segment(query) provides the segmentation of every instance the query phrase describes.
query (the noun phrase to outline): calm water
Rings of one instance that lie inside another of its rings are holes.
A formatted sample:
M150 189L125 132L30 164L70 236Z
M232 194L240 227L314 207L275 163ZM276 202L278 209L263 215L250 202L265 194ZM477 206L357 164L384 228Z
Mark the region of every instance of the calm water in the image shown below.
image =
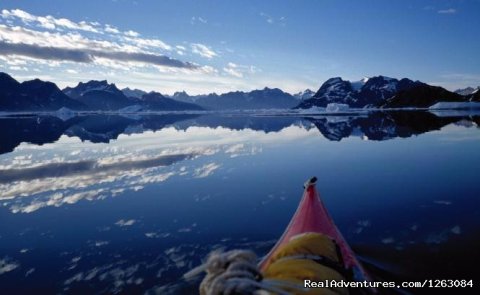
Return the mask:
M431 278L473 278L479 261L480 231L480 183L478 175L480 164L480 117L472 114L434 114L426 112L400 112L337 116L267 117L233 115L83 116L62 119L48 116L0 117L0 285L4 294L48 293L90 294L103 293L194 294L198 282L186 282L181 279L182 274L198 264L209 251L216 248L249 248L261 255L265 254L284 230L301 197L303 183L309 176L319 176L318 188L337 225L375 277L400 280Z

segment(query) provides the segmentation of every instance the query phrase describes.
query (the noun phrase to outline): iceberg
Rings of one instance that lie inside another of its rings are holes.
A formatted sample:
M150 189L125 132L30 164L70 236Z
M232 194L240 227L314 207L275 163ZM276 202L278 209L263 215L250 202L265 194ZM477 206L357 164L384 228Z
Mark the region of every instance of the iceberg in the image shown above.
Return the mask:
M76 115L75 111L65 107L63 107L55 111L54 115L63 121L66 121L76 116Z
M480 109L480 102L439 102L429 107L430 110L438 110L447 109L445 110L452 109Z
M348 104L334 103L328 103L326 107L326 112L341 112L348 111L350 107L349 106Z
M325 113L325 108L314 106L311 107L307 109L299 109L299 113L304 114L314 114Z

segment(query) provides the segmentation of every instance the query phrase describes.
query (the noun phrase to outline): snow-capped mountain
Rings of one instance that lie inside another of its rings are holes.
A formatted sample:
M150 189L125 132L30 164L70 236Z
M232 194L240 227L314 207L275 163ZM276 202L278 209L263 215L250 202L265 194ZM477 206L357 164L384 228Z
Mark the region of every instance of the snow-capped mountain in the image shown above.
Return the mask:
M57 110L64 107L73 110L100 110L115 111L130 107L144 111L153 110L198 110L202 109L217 110L238 110L277 109L323 107L330 105L360 108L369 107L392 108L418 107L427 108L437 103L444 102L480 102L480 90L471 88L459 90L455 93L438 86L434 86L404 78L400 80L383 76L378 76L351 82L338 77L328 79L312 97L312 91L308 89L293 96L277 88L265 88L248 92L238 91L221 94L215 93L191 96L183 91L168 97L156 92L147 93L143 90L126 88L120 91L115 84L111 84L106 81L90 81L86 83L80 82L76 87L68 87L61 91L54 83L42 81L37 79L20 83L5 73L0 73L0 111L20 110L18 111Z
M478 88L468 87L462 89L458 89L454 91L456 93L465 96L471 95L477 92L480 88L480 86L476 87Z
M81 82L75 87L66 87L63 91L66 95L87 105L90 110L117 110L133 104L131 100L120 90L113 83L109 84L106 80L100 81L93 80L86 83Z
M140 98L144 95L148 93L147 92L139 89L131 89L128 87L121 89L121 91L126 95L124 96L135 98Z
M143 95L139 100L139 104L150 110L165 110L169 111L190 110L202 110L203 108L196 104L179 101L171 98L166 97L161 94L157 92L151 92Z
M468 96L468 100L471 101L476 102L480 102L480 88L477 88L477 90L475 90L472 94Z
M377 77L366 78L353 82L337 77L329 79L324 83L312 98L300 103L299 108L309 108L313 106L325 107L330 103L336 103L347 104L351 107L358 107L375 106L380 104L385 101L396 93L414 86L418 83L408 79L402 79L400 80L383 76L375 76Z
M346 81L339 77L329 78L326 82L325 81L313 97L309 100L305 101L306 105L310 101L315 102L314 105L319 106L325 106L329 103L345 103L351 105L352 103L352 99L351 95L354 91L353 87L349 81Z
M165 96L179 101L191 103L195 103L197 99L207 95L190 95L186 92L184 91L180 91L182 92L175 92L173 95L169 96Z
M152 92L148 93L143 90L126 88L122 90L118 89L114 83L110 84L106 81L90 81L86 83L79 83L76 87L72 88L68 87L64 89L64 93L71 95L71 97L86 104L92 110L106 110L125 111L140 110L145 111L152 110L169 111L173 110L177 111L182 110L201 110L202 108L197 105L178 101L168 98L157 92Z
M308 99L309 99L315 95L315 92L309 89L306 89L306 90L293 94L293 97L300 101L302 101Z
M429 85L419 81L415 81L405 78L398 80L399 79L383 76L377 76L352 82L338 77L329 79L324 83L313 97L300 103L296 108L325 107L329 104L346 104L353 108L376 107L382 107L386 108L393 107L397 108L406 107L427 107L441 101L464 101L461 95L451 92L443 88Z
M462 89L458 89L454 91L454 92L463 96L469 101L474 102L480 102L480 86L479 86L475 88L471 87L469 87Z
M351 83L352 88L357 91L361 89L365 84L366 83L367 83L369 79L368 77L365 77L360 80L352 82Z
M358 102L357 102L359 106L376 106L384 102L398 92L406 90L416 86L422 82L417 81L413 81L409 79L405 78L399 80L392 78L382 76L378 76L368 79L366 82L359 90L358 95Z
M185 91L177 92L169 98L185 102L195 103L206 109L220 110L224 110L269 109L288 109L293 107L298 104L298 100L291 95L277 88L271 88L265 87L264 89L254 90L249 92L237 91L220 94L213 93L205 95L200 95L190 96Z
M100 81L94 80L85 83L81 82L75 87L67 87L62 91L71 98L77 99L82 96L92 91L102 91L109 92L113 94L118 94L122 92L117 88L115 84L110 84L105 80Z
M458 94L447 90L438 86L433 86L420 82L415 87L411 87L395 94L380 106L384 108L395 108L414 107L427 108L440 102L463 102L467 101L466 98Z
M36 79L20 83L6 73L0 73L0 110L5 111L36 111L40 110L45 111L57 110L63 107L65 107L76 110L85 109L85 105L68 97L53 83Z

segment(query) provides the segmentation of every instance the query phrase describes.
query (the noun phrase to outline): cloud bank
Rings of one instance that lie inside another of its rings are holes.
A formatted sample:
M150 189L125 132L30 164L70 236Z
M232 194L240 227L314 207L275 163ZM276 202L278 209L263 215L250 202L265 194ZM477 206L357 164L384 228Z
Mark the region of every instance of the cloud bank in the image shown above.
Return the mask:
M0 14L0 20L4 20L5 24L0 24L0 55L7 56L23 56L31 58L50 61L49 60L83 63L94 63L100 58L123 62L130 62L158 66L175 68L194 69L199 68L195 64L167 56L165 52L171 52L172 46L158 39L142 38L139 33L132 30L121 31L117 28L108 24L104 26L97 22L76 22L63 18L56 18L49 15L45 16L36 16L20 9L7 10L3 9ZM209 56L215 53L203 50L203 56Z
M229 61L238 59L240 55L231 49L223 49L224 43L217 48L200 41L185 40L177 44L170 44L154 36L145 37L134 28L124 28L111 24L88 20L70 19L49 15L36 15L20 9L0 9L0 67L7 69L16 79L23 81L38 78L51 81L62 87L76 85L78 81L100 77L111 80L123 87L127 86L146 90L172 94L176 91L185 90L192 94L215 92L221 93L236 90L250 90L257 87L265 87L265 81L255 80L253 84L250 76L258 72L256 67L238 64ZM195 23L205 25L209 23L204 17L193 16Z

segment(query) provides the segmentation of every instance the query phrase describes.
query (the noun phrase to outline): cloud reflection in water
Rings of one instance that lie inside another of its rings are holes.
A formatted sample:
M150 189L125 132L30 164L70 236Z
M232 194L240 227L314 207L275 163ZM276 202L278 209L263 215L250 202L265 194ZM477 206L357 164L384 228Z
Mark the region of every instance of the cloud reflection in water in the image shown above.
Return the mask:
M39 147L37 146L24 144L11 154L4 155L0 162L0 189L2 193L0 200L3 206L7 206L12 213L30 213L49 206L59 207L66 204L74 204L81 200L99 200L119 195L129 190L138 191L149 185L165 181L174 176L200 178L211 176L221 165L211 160L202 164L202 158L224 153L232 158L257 154L262 151L262 145L288 141L311 136L315 131L296 126L289 126L278 132L267 133L250 129L234 130L226 128L192 127L182 130L167 127L161 131L130 135L121 135L118 140L109 144L79 143L77 139L62 136L58 142ZM184 163L181 167L175 163Z

